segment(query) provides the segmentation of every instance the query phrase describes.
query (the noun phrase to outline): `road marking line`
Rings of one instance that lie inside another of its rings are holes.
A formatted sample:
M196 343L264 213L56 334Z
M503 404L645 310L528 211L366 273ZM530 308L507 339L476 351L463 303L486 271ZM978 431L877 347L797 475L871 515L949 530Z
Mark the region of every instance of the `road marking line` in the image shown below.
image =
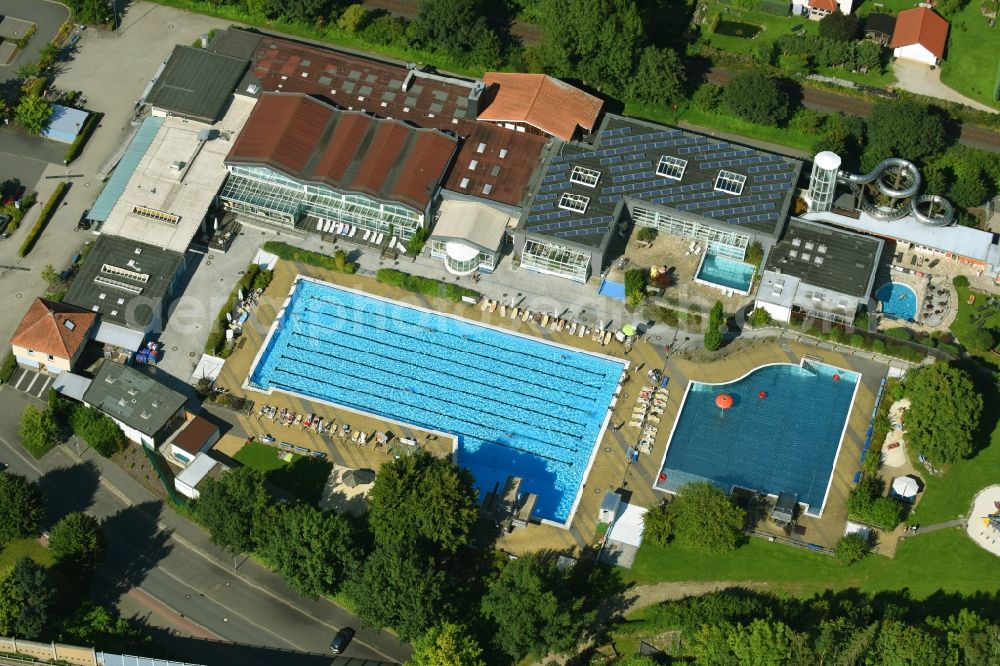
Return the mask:
M33 377L30 383L24 391L25 392L30 394L32 388L40 375L40 373L32 373Z

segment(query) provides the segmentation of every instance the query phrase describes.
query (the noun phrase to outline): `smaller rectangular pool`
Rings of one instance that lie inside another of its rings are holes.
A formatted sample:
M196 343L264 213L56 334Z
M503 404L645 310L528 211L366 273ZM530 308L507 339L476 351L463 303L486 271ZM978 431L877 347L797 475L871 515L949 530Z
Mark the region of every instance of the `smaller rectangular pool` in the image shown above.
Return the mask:
M745 295L749 293L755 269L751 264L722 257L707 251L696 274L695 282L721 289L729 289Z

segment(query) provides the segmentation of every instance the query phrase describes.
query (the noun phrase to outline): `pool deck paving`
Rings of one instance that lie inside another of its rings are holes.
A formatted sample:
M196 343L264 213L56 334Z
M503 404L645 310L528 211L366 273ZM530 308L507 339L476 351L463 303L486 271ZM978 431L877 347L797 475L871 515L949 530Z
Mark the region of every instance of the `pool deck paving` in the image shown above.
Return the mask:
M885 367L864 358L822 349L798 342L774 341L760 344L708 364L677 358L664 359L661 348L640 340L629 350L615 341L604 347L587 336L581 337L501 316L499 308L491 313L476 306L429 298L378 283L370 277L335 273L297 263L278 261L273 280L244 329L244 333L222 371L218 383L239 395L244 395L257 402L253 415L239 419L247 434L270 434L278 440L324 453L338 466L377 470L381 464L412 449L402 446L375 449L372 441L363 447L344 439L323 437L311 430L281 426L256 416L258 406L268 404L302 413L315 413L369 433L388 430L400 437L411 437L436 455L449 455L454 442L444 434L430 441L426 431L314 402L276 391L270 396L243 387L251 366L296 276L301 274L373 294L576 348L628 360L631 367L583 486L580 502L569 529L535 523L501 536L498 546L514 554L545 549L575 553L598 543L598 508L607 490L620 491L630 503L648 507L656 504L665 496L653 487L688 381L725 382L737 379L752 369L768 363L798 363L803 355L816 357L830 364L863 374L833 475L833 481L822 519L803 517L794 539L831 548L843 533L846 519L846 498L853 482L880 379L885 375ZM646 373L653 368L662 368L669 377L670 395L650 454L640 455L638 461L629 465L625 452L638 441L640 432L628 424L641 387L651 384ZM759 528L781 534L777 528L760 524Z

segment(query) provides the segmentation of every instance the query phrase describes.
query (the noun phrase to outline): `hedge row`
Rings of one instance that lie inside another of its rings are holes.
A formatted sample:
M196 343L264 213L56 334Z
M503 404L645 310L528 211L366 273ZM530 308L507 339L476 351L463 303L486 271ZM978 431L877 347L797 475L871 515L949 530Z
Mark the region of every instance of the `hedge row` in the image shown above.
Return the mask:
M376 275L377 282L434 297L441 297L457 302L461 301L463 297L473 298L477 301L482 297L479 292L458 285L413 275L393 269L380 269Z
M24 257L32 250L41 234L54 214L65 193L69 186L68 182L59 182L53 194L46 203L40 214L38 219L35 224L26 237L21 246L18 253L20 257Z
M99 113L89 113L88 116L75 139L67 151L64 157L64 161L68 164L75 160L79 155L91 135L99 123L103 115Z
M346 254L342 250L338 251L332 256L301 249L279 241L267 241L263 246L264 250L284 260L295 261L329 270L351 274L355 273L357 269L357 264L346 260Z
M17 366L17 361L13 351L7 353L7 355L0 366L0 383L5 383L9 380Z
M218 355L224 358L228 356L225 334L229 323L226 315L231 314L235 306L240 289L246 295L252 290L258 288L266 288L271 279L271 271L264 270L257 264L253 263L249 265L244 274L232 291L224 305L219 311L214 321L204 348L205 354Z

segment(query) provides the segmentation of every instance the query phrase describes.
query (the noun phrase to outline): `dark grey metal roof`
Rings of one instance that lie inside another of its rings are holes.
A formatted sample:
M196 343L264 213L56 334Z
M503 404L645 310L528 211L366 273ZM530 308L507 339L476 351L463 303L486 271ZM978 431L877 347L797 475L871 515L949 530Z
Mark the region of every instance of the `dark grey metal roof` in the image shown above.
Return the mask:
M765 269L798 278L805 283L859 298L868 297L883 243L880 239L792 217L781 239L770 251Z
M174 49L164 69L152 87L146 99L149 104L174 114L211 123L218 119L228 100L249 65L249 59L238 58L206 49L178 45Z
M876 32L891 36L895 29L896 17L890 15L879 13L870 13L866 18L864 24L864 32Z
M171 283L185 262L182 254L117 236L100 235L73 281L64 301L82 308L99 312L102 320L136 330L144 330L154 316L154 306L159 307L168 294Z
M211 40L207 48L211 51L229 56L248 60L252 59L262 38L262 34L232 26L227 29L218 31Z
M158 433L185 404L187 398L136 370L114 362L105 361L84 395L84 402L97 408L128 426L151 437Z
M612 226L618 204L625 198L697 215L718 225L740 225L776 237L786 216L802 163L794 159L688 131L608 114L597 133L593 144L578 142L562 144L543 166L543 175L530 200L521 224L527 232L549 236L583 246L602 247ZM716 178L722 169L747 177L742 192L736 195L714 190ZM687 161L682 179L676 180L656 175L657 166L664 155ZM583 214L559 208L559 201L564 193L589 197L589 204ZM570 182L570 175L576 166L600 172L596 187Z

